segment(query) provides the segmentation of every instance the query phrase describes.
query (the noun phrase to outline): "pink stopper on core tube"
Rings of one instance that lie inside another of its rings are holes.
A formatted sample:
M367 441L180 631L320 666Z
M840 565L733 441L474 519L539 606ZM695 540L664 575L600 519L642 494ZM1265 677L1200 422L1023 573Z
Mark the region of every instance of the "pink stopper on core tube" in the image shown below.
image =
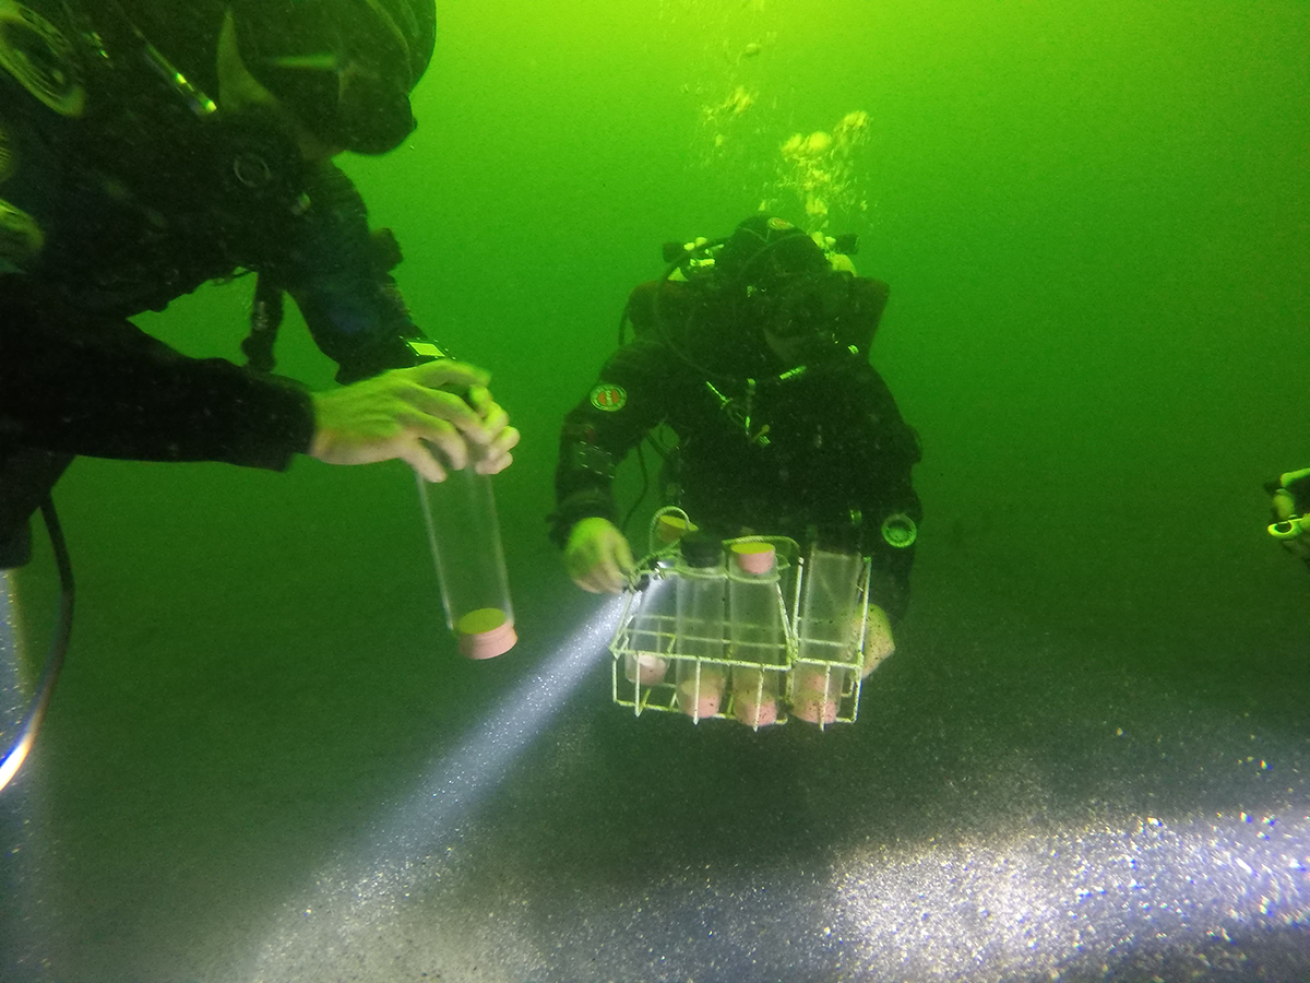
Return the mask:
M767 543L757 542L743 542L732 544L731 549L735 560L740 569L747 573L755 575L762 575L773 569L775 561L775 548Z
M628 656L626 668L626 677L629 681L638 682L645 687L655 686L664 682L668 667L668 663L666 659L654 656L643 655L636 657Z
M517 643L517 636L512 622L503 611L497 608L484 608L469 612L460 618L455 627L457 638L457 647L461 654L471 659L478 660L496 657L510 650Z
M827 725L835 722L837 710L836 701L823 698L821 692L803 695L793 702L792 711L795 716L810 723Z
M712 717L718 713L725 684L722 674L709 670L701 670L698 690L695 676L683 680L678 684L677 693L679 707L684 713L697 719Z
M753 698L743 698L739 696L734 698L734 716L741 723L755 727L768 726L776 723L778 714L776 698L766 693L763 701L757 704Z
M837 713L837 700L832 698L831 693L833 686L839 686L839 678L834 671L830 682L825 683L826 672L812 668L798 669L792 703L792 712L796 717L811 723L826 725L835 722Z

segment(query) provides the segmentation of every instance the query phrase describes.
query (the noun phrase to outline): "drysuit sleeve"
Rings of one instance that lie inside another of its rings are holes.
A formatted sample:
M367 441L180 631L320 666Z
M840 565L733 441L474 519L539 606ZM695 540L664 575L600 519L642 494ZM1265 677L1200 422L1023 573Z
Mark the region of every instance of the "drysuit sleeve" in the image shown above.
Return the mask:
M862 508L872 560L871 596L887 613L894 625L904 615L909 599L909 580L914 558L914 544L901 547L892 546L882 534L883 522L897 514L908 516L917 526L923 521L923 509L912 482L912 470L922 457L918 433L903 419L892 394L881 376L872 369L864 387L862 416L864 433L862 453L858 457L863 472L860 476Z
M0 443L69 454L154 461L218 461L277 470L287 468L294 453L307 451L315 429L311 397L291 383L252 373L222 359L190 359L141 331L127 321L88 314L62 302L54 291L44 290L19 275L0 277Z
M611 489L615 470L627 453L667 416L671 400L677 398L677 360L664 346L640 338L619 350L606 362L594 387L565 417L561 433L559 459L555 477L557 509L550 517L552 541L563 547L574 524L584 518L598 516L617 522L618 513Z
M319 348L340 365L336 378L344 385L389 369L412 366L425 359L416 355L409 341L428 341L413 322L390 271L401 261L399 250L389 232L370 234L366 205L358 191L345 174L329 162L317 167L309 183L310 207L295 236L281 255L262 269L294 298Z

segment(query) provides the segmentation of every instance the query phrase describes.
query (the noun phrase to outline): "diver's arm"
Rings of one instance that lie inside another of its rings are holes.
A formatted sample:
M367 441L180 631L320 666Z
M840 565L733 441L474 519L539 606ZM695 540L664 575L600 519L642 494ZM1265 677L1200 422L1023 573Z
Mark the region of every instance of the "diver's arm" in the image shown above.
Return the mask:
M0 277L0 433L13 444L65 453L123 459L167 461L218 461L277 470L287 468L293 455L308 448L315 427L310 395L289 383L256 375L221 359L189 359L125 321L92 317L63 303L54 291L45 291L20 277Z
M369 233L365 203L347 177L330 163L320 164L311 183L311 204L282 256L260 271L292 294L321 350L340 364L336 377L347 389L314 397L320 426L310 453L330 463L360 463L400 456L431 480L439 480L443 469L422 453L415 442L422 438L443 448L463 437L471 439L476 468L483 473L496 473L509 465L520 435L485 387L485 371L449 361L450 353L428 340L413 323L390 271L401 261L400 249L388 229ZM435 361L460 367L443 386L465 398L480 418L477 429L469 430L441 393L432 393L445 368L425 368ZM467 389L455 377L468 370L484 379ZM463 448L442 451L453 467L466 458ZM376 415L376 427L354 411L366 408ZM397 410L399 417L388 416L385 405Z
M294 298L319 348L340 365L336 379L344 385L389 369L409 367L450 353L432 343L413 322L390 271L402 261L398 245L388 231L369 232L366 204L346 175L329 162L317 166L309 185L310 207L293 228L285 253L269 263L266 271Z
M619 593L635 568L630 546L618 525L618 510L612 492L612 481L618 464L658 421L656 414L660 401L649 382L650 374L641 372L641 355L624 350L607 363L598 382L584 399L567 416L561 433L559 462L556 473L557 510L550 516L552 540L562 548L566 570L578 586L592 593Z
M442 480L443 472L421 441L437 446L452 466L464 466L466 446L478 446L476 468L486 474L505 467L518 436L485 391L486 373L448 360L393 372L324 394L311 395L292 383L256 373L220 359L189 359L125 321L94 317L63 304L55 292L42 290L18 276L0 278L0 443L28 449L120 459L163 461L215 461L276 470L286 469L295 453L305 453L334 464L354 464L402 458L432 480ZM469 392L468 401L443 389L452 385Z
M619 463L665 416L674 391L673 369L666 349L648 341L634 341L609 358L592 390L565 416L555 480L557 509L550 517L552 541L565 548L574 524L589 517L599 517L616 524L619 513L612 492L613 475Z
M904 615L909 603L909 581L915 554L915 545L895 546L883 534L883 523L891 516L904 515L917 527L923 521L923 508L912 481L912 469L921 459L922 453L917 432L904 421L889 389L876 371L871 369L865 393L866 403L864 420L867 431L861 484L865 491L863 508L867 530L866 543L872 558L871 596L884 609L893 627Z
M593 516L579 520L573 525L564 548L565 566L572 580L583 589L593 593L619 593L632 577L635 565L629 544L621 531L608 519Z
M484 371L445 358L406 369L393 370L314 397L315 433L307 453L327 463L352 465L402 459L429 481L443 481L447 470L472 466L480 473L493 475L513 461L509 451L518 442L518 432L509 426L505 412L491 402L485 387L487 377Z

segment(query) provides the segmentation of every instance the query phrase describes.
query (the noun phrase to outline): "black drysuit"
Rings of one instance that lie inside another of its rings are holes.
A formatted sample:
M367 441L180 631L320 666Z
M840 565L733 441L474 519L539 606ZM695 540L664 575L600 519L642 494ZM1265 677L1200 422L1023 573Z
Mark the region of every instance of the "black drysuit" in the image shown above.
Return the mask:
M596 386L565 418L557 474L553 538L562 546L576 521L594 515L618 521L610 486L614 466L649 433L663 423L677 435L666 502L684 508L698 526L727 538L749 531L871 553L875 572L874 598L894 620L904 612L914 548L892 548L880 534L883 520L900 512L919 522L923 512L911 482L911 468L921 457L916 433L903 421L891 393L864 353L833 348L829 357L785 378L780 364L756 380L752 396L745 378L713 377L691 363L641 318L653 285L636 290L629 305L639 336L607 360ZM869 341L886 296L884 287L867 334Z
M2 43L13 57L0 59L0 567L6 540L22 539L28 517L72 455L167 461L216 461L281 470L309 446L314 426L311 397L294 384L217 359L188 359L138 329L127 319L243 268L261 274L261 294L279 308L283 289L297 302L320 348L342 366L337 378L345 382L419 361L405 341L422 337L405 310L370 232L364 203L346 176L329 163L309 165L275 122L247 114L228 119L161 60L176 54L152 47L116 5L26 0L23 27L8 21ZM186 70L197 79L215 63L213 45ZM199 33L217 38L217 21Z

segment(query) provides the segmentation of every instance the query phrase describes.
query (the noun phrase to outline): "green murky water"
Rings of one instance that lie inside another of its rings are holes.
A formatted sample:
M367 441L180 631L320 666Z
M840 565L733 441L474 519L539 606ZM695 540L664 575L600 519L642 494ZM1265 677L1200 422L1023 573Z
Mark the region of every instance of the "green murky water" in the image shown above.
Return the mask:
M393 227L407 255L398 278L419 324L493 374L493 389L524 434L516 464L496 482L522 642L495 664L461 662L446 634L411 477L402 465L336 469L303 459L284 476L229 468L78 461L57 493L81 585L74 648L26 782L45 845L23 910L39 921L37 952L58 980L248 980L272 913L306 887L345 836L386 809L504 692L542 661L594 604L568 583L544 534L559 423L611 349L628 289L659 272L661 241L722 234L759 206L862 238L859 268L893 287L873 356L926 448L915 479L926 509L905 643L880 676L929 680L947 706L978 678L975 651L1020 708L1026 683L1093 671L1139 701L1176 699L1304 741L1309 633L1306 572L1266 537L1263 478L1309 464L1307 381L1310 377L1310 7L1301 2L1018 2L1014 0L650 0L642 2L442 2L438 53L416 96L417 134L388 158L346 160L380 225ZM206 288L141 324L188 354L238 358L251 281ZM290 318L279 346L280 371L325 387L334 369ZM542 762L584 714L612 714L601 669L536 755ZM471 943L453 947L440 979L501 979L490 942L480 970ZM36 610L49 586L38 568L28 586ZM1183 778L1161 794L1188 802Z

